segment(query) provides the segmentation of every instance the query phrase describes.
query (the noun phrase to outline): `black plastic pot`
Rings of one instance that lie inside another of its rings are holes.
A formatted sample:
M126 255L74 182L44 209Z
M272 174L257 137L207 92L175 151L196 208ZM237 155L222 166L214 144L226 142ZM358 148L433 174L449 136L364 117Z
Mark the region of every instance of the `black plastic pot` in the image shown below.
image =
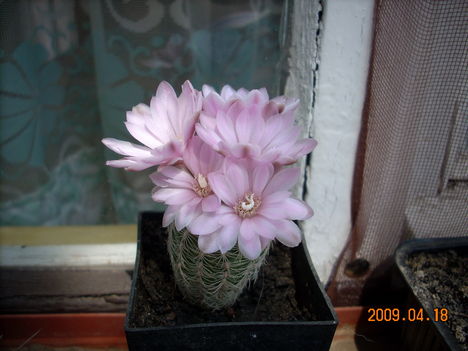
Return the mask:
M330 346L338 321L334 310L317 276L307 252L301 246L293 249L292 258L292 267L296 292L297 303L315 312L316 320L308 320L288 322L258 322L254 320L245 322L208 323L185 325L132 327L132 322L135 318L137 311L136 301L144 288L139 274L142 263L142 253L149 236L154 240L164 240L163 235L145 232L148 223L152 222L152 228L160 227L161 215L156 213L146 212L141 214L139 221L138 247L131 292L125 324L125 329L129 350L220 350L224 351L233 350L289 350L328 350Z
M396 263L401 274L407 286L408 294L406 310L413 308L417 310L421 307L425 313L424 318L430 318L430 321L416 321L403 323L402 337L405 349L414 350L436 351L443 350L462 350L460 346L452 332L444 322L435 320L435 316L433 308L443 308L446 306L428 306L428 303L422 303L415 292L415 287L417 283L412 275L413 274L407 263L407 259L414 254L423 252L430 253L434 253L447 250L454 250L462 254L463 258L468 256L468 237L459 237L457 238L415 239L404 242L396 251ZM448 311L449 317L452 311Z

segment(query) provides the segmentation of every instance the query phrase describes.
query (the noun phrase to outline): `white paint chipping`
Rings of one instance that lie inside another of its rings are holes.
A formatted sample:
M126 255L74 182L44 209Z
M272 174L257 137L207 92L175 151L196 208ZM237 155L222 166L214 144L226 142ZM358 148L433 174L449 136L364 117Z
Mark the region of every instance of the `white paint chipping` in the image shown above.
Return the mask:
M121 243L119 244L79 245L59 245L37 246L0 246L0 267L61 267L93 266L106 265L126 265L133 267L136 255L136 243Z
M318 79L315 89L316 97L310 134L318 140L318 145L313 153L310 167L307 171L307 186L308 192L305 200L313 207L316 216L304 223L303 228L308 249L320 279L325 283L328 279L334 264L345 244L351 229L351 193L356 151L366 90L372 36L373 12L374 0L333 0L324 2L323 27L320 39Z

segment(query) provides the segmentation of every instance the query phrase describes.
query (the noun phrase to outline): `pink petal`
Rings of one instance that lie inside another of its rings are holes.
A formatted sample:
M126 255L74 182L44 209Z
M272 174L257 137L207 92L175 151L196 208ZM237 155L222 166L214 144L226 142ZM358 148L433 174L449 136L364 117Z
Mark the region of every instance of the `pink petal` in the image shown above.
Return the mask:
M266 218L260 215L257 215L251 219L252 223L254 227L254 231L263 237L273 240L275 237L276 232L276 228L272 222Z
M270 148L265 152L263 152L261 156L262 160L262 161L272 163L277 161L281 154L281 151L276 148Z
M295 160L296 160L314 150L317 145L317 141L314 139L309 138L307 139L303 139L297 142L294 146L295 151L294 152L293 156Z
M255 115L251 117L251 135L249 139L250 143L254 143L260 146L259 141L262 137L266 129L265 126L266 126L265 121L258 106L254 106L254 107L250 109L250 113Z
M219 221L221 225L227 226L236 225L240 226L241 219L235 214L233 209L229 207L223 205L222 204L220 208L226 208L232 211L229 213L221 214L219 209L217 213L219 217Z
M166 199L173 195L174 191L174 189L166 188L154 188L152 193L152 197L154 201L160 202L164 202Z
M237 143L237 138L234 129L234 124L231 118L230 118L224 113L218 113L217 118L216 116L217 126L217 130L218 130L221 137L226 143L231 145L235 143Z
M294 112L292 111L296 110L299 105L299 99L289 98L288 98L284 96L279 96L272 99L272 101L276 103L280 106L282 105L283 109L283 113L290 112Z
M139 126L144 127L146 124L145 117L137 113L132 110L133 111L127 111L126 114L126 121L132 124L139 125Z
M191 190L179 189L174 188L174 194L168 198L165 202L168 205L182 205L193 200L193 199L198 196Z
M275 222L277 229L276 239L280 241L283 244L289 247L294 247L298 245L301 241L301 232L297 225L293 222L289 220L279 220Z
M278 109L278 104L272 101L269 101L264 107L262 111L262 113L263 117L267 118L272 116L278 114L279 110Z
M198 246L200 250L206 254L210 254L215 252L218 251L217 235L215 232L214 234L208 235L199 236L198 239Z
M258 145L252 144L236 144L236 145L229 148L230 153L235 157L238 158L252 158L256 159L260 157L260 149Z
M132 108L132 112L145 116L151 116L151 110L149 106L143 103L140 103L138 104Z
M177 137L177 118L178 102L177 97L172 87L166 82L161 82L158 87L155 95L150 102L150 109L151 109L153 118L163 134L171 140Z
M161 146L161 142L153 136L153 134L146 129L146 127L128 122L124 122L125 125L127 129L134 138L142 143L152 149Z
M291 196L291 192L287 191L278 191L263 197L262 200L262 204L268 205L271 204L284 201L285 199L290 197Z
M149 176L152 182L159 187L164 187L164 188L169 186L168 179L168 178L159 172L158 171L153 173Z
M284 219L288 217L284 211L283 204L279 202L268 204L262 202L260 210L257 212L261 215L269 219L273 220Z
M249 182L249 177L247 172L245 168L240 166L233 162L228 161L226 177L224 177L229 179L231 184L234 185L234 190L237 198L242 197L247 193L250 187Z
M269 246L272 240L266 238L262 236L259 237L261 244L261 249L263 250L268 246Z
M182 87L182 92L178 100L177 130L176 135L184 137L183 138L185 142L193 135L195 123L198 118L202 105L202 101L200 93L195 90L189 81L185 81Z
M262 249L262 245L260 239L257 235L254 235L252 239L248 240L241 235L240 235L238 239L238 243L240 252L247 258L251 260L258 258L260 254Z
M194 180L190 177L190 181L183 180L178 177L172 178L170 178L164 175L158 170L158 171L153 173L149 176L152 182L157 186L167 188L165 187L176 188L181 188L192 189L192 185Z
M151 99L150 104L150 108L152 112L156 112L164 114L165 118L169 117L173 117L175 114L177 103L177 97L175 92L171 85L165 81L164 81L159 84L155 96Z
M205 98L212 93L217 94L214 88L206 84L205 83L202 87L202 91L203 95Z
M138 171L143 170L152 166L153 166L153 164L149 164L144 162L140 160L135 160L127 158L123 158L125 159L115 160L111 160L106 162L106 165L117 168L125 168L126 170L133 171Z
M248 90L244 88L241 88L237 90L236 95L240 98L246 98L248 96L249 92Z
M127 156L146 157L151 156L151 151L149 148L142 146L133 144L129 142L119 140L112 138L105 138L101 140L103 144L113 151L121 155Z
M236 132L239 143L245 144L250 142L250 137L253 131L253 127L252 120L256 118L259 118L259 116L253 116L249 114L247 109L244 109L239 115L237 118L236 123Z
M199 217L195 218L189 225L189 231L196 235L205 235L210 234L219 229L221 225L219 223L217 216L210 213L202 213Z
M199 122L202 126L208 130L212 131L215 130L216 126L216 118L205 113L206 111L203 110L200 115ZM213 115L216 116L216 113Z
M205 94L205 90L203 87L203 94L205 98L203 102L203 110L207 115L215 117L218 111L222 110L224 107L224 102L218 94L214 92L212 93L208 93L208 95Z
M202 210L205 212L212 212L217 211L221 204L220 199L215 195L213 194L206 197L202 200Z
M186 171L177 167L173 166L162 166L158 168L158 172L165 176L171 180L173 179L178 181L182 184L185 184L186 186L191 188L194 180Z
M221 253L225 253L233 248L237 241L238 237L239 229L239 225L227 225L229 226L225 226L220 229L218 234L217 239L218 246L221 252ZM239 223L240 225L240 220Z
M170 142L162 146L152 150L152 154L154 159L155 164L166 165L174 164L176 162L181 159L183 146L180 141L175 142Z
M252 219L248 218L245 218L242 222L240 226L240 237L242 237L247 240L252 240L256 235L256 229Z
M200 206L191 206L190 204L186 204L180 208L176 216L175 222L177 231L180 231L191 223L192 220L201 213Z
M271 178L274 170L272 165L268 163L262 163L264 164L260 164L256 167L255 168L253 172L253 178L252 191L256 194L262 194L265 187L268 182Z
M199 165L200 173L204 175L207 175L212 172L219 170L221 166L223 161L223 157L211 148L210 146L199 139L201 144L198 160Z
M318 144L317 140L310 138L306 139L304 139L300 141L299 140L299 144L303 145L302 150L302 152L308 153L314 150L315 148Z
M242 221L240 217L233 213L229 214L226 214L219 217L219 223L225 226L229 226L234 225L240 226L241 221Z
M297 139L300 134L301 130L298 126L293 125L291 126L285 127L282 131L275 139L275 144L280 145L289 143L293 144Z
M218 151L219 149L218 145L221 140L219 136L213 131L208 130L201 125L196 123L196 127L195 125L197 135L206 143L208 144L214 149Z
M169 224L173 222L177 213L177 207L172 206L168 206L165 211L164 213L162 225L164 226L162 227L167 227Z
M225 85L221 90L221 96L224 100L228 100L236 94L236 92L231 86L227 85Z
M287 218L297 220L304 220L311 217L313 213L312 209L305 203L296 199L288 198L282 203L282 207L285 214Z
M237 195L234 191L234 187L231 183L229 179L219 172L213 172L208 175L208 178L210 186L213 191L222 201L231 206L234 206L237 199Z
M169 205L182 205L190 201L197 196L193 191L184 189L172 188L164 188L156 191L151 195L154 201L167 203L165 204Z
M198 158L200 154L200 149L203 143L199 137L192 137L189 141L186 149L183 154L183 159L186 166L196 178L198 174L202 173L199 167L199 163Z
M264 196L278 191L284 190L288 190L295 185L299 176L300 170L299 168L284 168L274 175L266 187L264 191Z

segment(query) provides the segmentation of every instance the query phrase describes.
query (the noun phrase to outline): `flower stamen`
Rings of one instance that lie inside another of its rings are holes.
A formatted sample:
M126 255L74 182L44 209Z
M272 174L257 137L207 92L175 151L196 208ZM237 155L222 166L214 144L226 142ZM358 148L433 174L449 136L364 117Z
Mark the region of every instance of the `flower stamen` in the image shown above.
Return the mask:
M255 202L253 198L253 193L246 195L245 199L246 197L247 202L241 202L241 206L243 210L248 211L252 210L255 205Z
M212 191L209 185L205 176L201 174L198 174L196 178L193 186L193 190L201 197L205 197L211 194L213 192Z
M244 197L244 199L239 200L238 204L236 205L234 209L237 214L242 218L254 216L256 212L261 203L261 200L253 193L246 193Z

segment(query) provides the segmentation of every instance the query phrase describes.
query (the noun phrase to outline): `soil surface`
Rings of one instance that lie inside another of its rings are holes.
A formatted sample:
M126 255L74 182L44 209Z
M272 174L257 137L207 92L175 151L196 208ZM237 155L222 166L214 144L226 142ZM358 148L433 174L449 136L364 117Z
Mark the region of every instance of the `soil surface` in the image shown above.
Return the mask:
M159 228L158 223L143 220L141 224L144 235L142 246L142 263L139 268L140 279L137 281L134 313L130 315L129 326L134 327L151 327L223 322L272 321L307 321L316 320L314 314L304 307L298 305L295 296L296 292L292 275L290 249L280 245L276 245L271 249L268 257L259 274L256 282L246 289L232 307L217 311L210 311L191 304L185 301L175 285L166 246L167 234Z
M409 256L406 262L409 268L410 285L418 298L427 310L447 308L448 312L448 319L446 323L464 350L468 350L468 283L467 279L468 275L468 256L466 250L442 250L435 252L417 252Z

